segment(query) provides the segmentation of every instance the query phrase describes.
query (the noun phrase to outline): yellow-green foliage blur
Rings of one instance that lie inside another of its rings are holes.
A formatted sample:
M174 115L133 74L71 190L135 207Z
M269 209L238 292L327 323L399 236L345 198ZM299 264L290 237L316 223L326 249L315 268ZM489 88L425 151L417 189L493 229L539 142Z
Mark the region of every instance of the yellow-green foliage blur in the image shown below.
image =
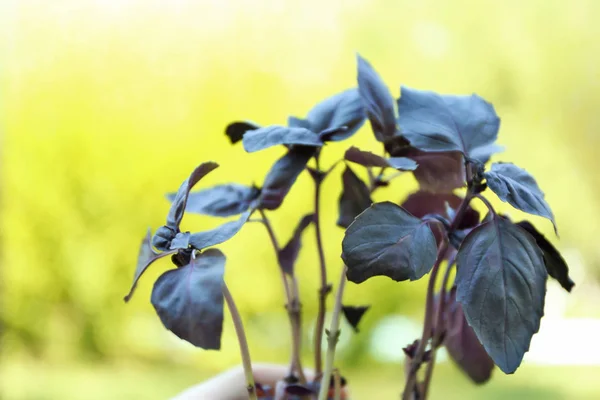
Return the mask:
M598 239L600 219L600 113L600 1L511 0L499 1L307 0L144 1L140 0L3 0L0 5L0 129L2 134L0 308L1 339L0 399L164 399L205 378L239 362L236 339L227 313L221 352L205 352L180 341L164 329L148 300L152 283L170 264L160 261L143 278L136 296L127 306L122 299L130 284L140 241L147 228L161 226L169 206L163 194L176 189L198 163L212 159L222 166L202 181L202 186L231 181L257 185L282 150L278 148L247 155L240 146L230 146L223 129L231 120L248 119L264 124L284 124L289 114L303 116L315 102L356 84L356 51L373 63L397 98L400 84L447 93L477 93L493 103L502 120L499 141L507 150L494 158L514 162L534 174L555 214L561 238L554 241L570 263L577 287L565 300L566 317L598 317L600 254ZM255 360L286 362L289 350L288 331L274 255L262 226L251 224L221 249L227 254L226 279L243 315ZM347 330L338 358L355 388L356 399L396 398L401 388L401 363L382 363L371 351L370 333L386 315L403 314L421 324L424 281L410 285L379 277L359 286L350 284L345 295L355 303L373 304L355 337ZM513 377L496 370L491 384L476 388L447 361L435 373L432 398L522 398L559 399L600 398L599 367L545 367L526 362ZM306 317L305 362L311 361L309 333L316 306L318 267L312 227L307 230L297 268ZM331 282L337 281L343 231L335 226L340 179L336 172L325 183L322 220ZM272 215L280 240L287 240L298 218L311 210L313 188L309 176L302 175L282 208ZM349 142L327 146L324 163L333 163L350 144L377 151L368 124ZM399 201L417 186L409 175L374 199ZM192 231L217 225L218 220L188 215L183 224ZM531 220L550 238L552 225L539 217ZM518 214L492 197L499 209ZM392 342L398 351L406 342ZM559 294L555 281L548 289Z

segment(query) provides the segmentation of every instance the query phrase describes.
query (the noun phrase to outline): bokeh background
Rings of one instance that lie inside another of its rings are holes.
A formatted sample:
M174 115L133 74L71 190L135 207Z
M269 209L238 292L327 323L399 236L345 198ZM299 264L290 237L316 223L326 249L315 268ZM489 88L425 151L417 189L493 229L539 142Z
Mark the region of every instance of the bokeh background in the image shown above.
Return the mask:
M246 118L262 124L284 123L289 114L303 116L316 101L356 84L355 52L369 59L398 97L400 84L447 93L478 93L494 104L502 120L499 142L508 149L494 159L514 161L536 177L555 213L561 238L555 239L549 222L533 217L533 222L563 251L577 285L570 296L550 281L545 318L522 367L511 377L496 370L491 383L476 388L443 356L434 376L432 398L600 399L600 321L600 246L600 176L598 169L600 118L600 2L540 0L471 1L337 0L270 1L262 0L164 1L130 0L3 0L0 4L0 101L2 144L0 223L1 227L0 398L13 400L80 399L164 399L239 362L236 339L227 313L222 352L205 352L180 341L162 327L148 300L153 280L169 266L165 260L148 271L130 305L121 301L130 284L141 237L148 228L161 226L169 206L163 194L176 189L199 162L217 160L222 167L202 181L203 187L222 182L259 183L281 149L247 155L240 146L230 146L223 132L227 122ZM362 285L348 284L346 299L355 304L373 304L357 336L344 329L338 361L353 387L356 399L396 398L402 386L401 347L416 338L421 324L425 282L400 284L378 277ZM274 255L262 226L250 224L230 242L219 247L228 255L226 278L245 320L255 361L287 361L288 331ZM335 226L341 167L325 182L322 217L331 282L337 281L342 230ZM312 227L307 230L298 267L306 318L306 347L316 305L318 267ZM281 242L288 239L296 222L312 205L312 185L308 176L302 175L282 208L272 215ZM351 141L327 146L324 164L333 163L350 144L377 151L367 124ZM417 186L409 175L375 198L399 201ZM190 229L213 226L222 221L189 215L183 223ZM498 208L520 216L491 196Z

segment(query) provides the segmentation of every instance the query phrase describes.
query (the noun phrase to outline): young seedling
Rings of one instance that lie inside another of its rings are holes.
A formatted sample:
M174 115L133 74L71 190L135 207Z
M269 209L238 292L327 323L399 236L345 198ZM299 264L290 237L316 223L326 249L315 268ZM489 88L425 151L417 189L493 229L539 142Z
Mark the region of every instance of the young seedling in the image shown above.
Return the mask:
M132 287L125 300L129 301L143 272L155 261L168 255L175 266L157 279L150 299L165 327L180 338L206 350L220 350L224 302L229 306L239 343L250 399L344 399L346 381L335 366L335 350L340 332L340 319L343 314L355 331L368 306L343 305L343 294L346 281L360 284L375 276L386 276L396 281L415 281L429 274L422 336L402 349L406 355L404 399L427 399L437 350L444 345L453 361L477 384L488 381L495 364L508 375L515 372L541 323L548 275L556 279L568 292L574 287L564 260L550 242L528 221L512 222L508 217L498 214L482 193L491 192L521 211L548 218L557 230L553 215L532 175L511 163L495 163L488 167L491 156L503 149L495 144L500 124L493 106L477 95L465 96L444 95L402 87L397 102L372 66L358 55L358 87L346 90L320 102L303 118L289 117L287 126L260 126L251 122L234 122L225 129L231 143L241 142L249 154L277 145L286 151L267 172L261 187L230 182L191 193L192 188L218 165L211 161L198 166L176 192L167 196L172 203L165 225L143 239ZM289 376L272 388L253 380L249 351L241 319L224 279L225 255L213 247L232 238L249 221L263 224L279 267L291 337ZM314 380L307 382L301 361L303 329L299 282L295 269L304 230L314 224L320 282L317 292L318 310L314 338ZM344 263L335 295L330 328L325 330L326 299L333 287L328 281L325 248L321 230L321 187L340 162L344 163L337 225L345 230L341 258ZM270 213L279 208L300 174L306 169L314 181L313 211L301 217L290 239L282 245L271 223ZM381 156L349 146L342 159L323 169L320 156L326 146L352 137L367 120L383 151ZM399 205L388 201L373 204L372 192L390 188L390 181L409 172L421 186ZM194 233L179 230L185 212L221 217L239 216L213 230ZM470 204L477 198L489 209L484 219ZM364 182L353 168L366 168L368 182ZM328 339L324 366L321 350L324 333ZM436 290L439 272L444 271L441 286Z

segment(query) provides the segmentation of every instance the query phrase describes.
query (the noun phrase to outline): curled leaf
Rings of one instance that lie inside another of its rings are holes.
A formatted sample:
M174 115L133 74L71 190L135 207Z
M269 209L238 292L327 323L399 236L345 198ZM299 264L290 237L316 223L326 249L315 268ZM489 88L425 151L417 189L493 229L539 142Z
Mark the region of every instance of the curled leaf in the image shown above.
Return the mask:
M379 275L386 276L396 281L411 280L417 280L430 271L436 259L437 253L437 248L434 236L427 223L413 216L400 207L390 202L375 203L358 216L346 231L342 244L342 258L348 267L347 278L354 283L360 283L371 277Z
M369 305L365 306L342 306L342 310L345 317L349 324L351 325L355 332L359 333L358 325L362 318L366 312L370 307Z
M190 235L188 240L191 247L199 250L222 243L230 239L239 232L242 227L247 221L254 210L250 209L242 214L237 220L227 222L211 230L192 234Z
M316 133L320 133L329 130L333 133L327 135L326 140L331 141L338 141L346 139L353 135L363 124L365 120L365 113L358 89L352 88L339 93L324 100L319 103L309 111L306 120L310 126L307 128ZM345 127L347 129L339 129Z
M424 151L437 152L458 151L467 157L479 160L484 163L488 161L491 155L502 148L494 145L499 129L500 121L492 105L480 97L474 94L470 96L440 95L434 92L417 90L402 86L401 91L401 96L398 101L399 125L402 135L409 141L412 146Z
M239 121L229 124L226 128L226 134L230 140L231 144L234 144L242 140L245 133L252 130L259 129L261 126L249 121Z
M260 203L259 207L263 209L273 210L278 208L302 171L305 169L307 163L314 154L314 148L300 146L290 150L273 165L265 178L259 199Z
M379 75L367 60L357 54L357 66L358 71L357 78L359 90L363 103L373 131L377 140L383 142L392 138L396 135L396 120L394 106L394 100L388 88Z
M198 347L208 350L220 350L223 321L223 280L225 261L225 256L218 249L209 249L192 259L188 265L168 271L161 275L155 283L152 293L151 301L164 326L180 338Z
M296 127L308 129L310 130L311 128L310 123L308 120L299 118L293 116L289 116L288 119L288 127Z
M248 152L254 152L278 145L298 145L318 147L323 146L323 143L317 134L305 128L295 128L279 126L269 126L247 132L243 138L244 149Z
M455 280L457 287L457 299L461 304L468 323L473 329L486 351L503 372L511 374L519 367L525 352L529 349L531 338L538 331L544 307L547 274L540 249L530 234L506 219L496 216L471 231L461 244L457 257L457 275Z
M255 187L251 187L235 183L217 185L200 191L189 193L185 212L222 217L227 217L240 214L247 210L260 194L260 190ZM169 201L173 201L175 194L167 194Z
M516 208L522 211L547 218L553 223L555 231L557 231L556 223L552 211L544 198L544 194L541 190L532 176L524 170L511 163L493 163L490 171L484 174L489 188L503 201L507 202Z
M345 153L344 159L367 167L378 167L385 168L390 167L398 170L411 171L417 169L417 164L415 161L405 157L396 157L386 158L367 151L363 151L355 147L350 147Z
M351 224L358 215L372 204L371 195L370 191L366 184L353 172L351 168L347 165L342 177L343 190L339 199L339 211L337 225L346 229Z
M127 302L131 299L136 288L139 280L142 275L152 263L161 258L176 253L176 251L169 251L161 253L155 252L151 244L151 232L149 229L141 243L138 256L137 265L134 274L133 283L128 294L124 297L124 301Z
M308 214L301 219L294 232L292 237L289 241L278 253L278 261L280 266L284 272L290 275L294 275L294 267L301 245L301 236L304 231L314 220L314 214Z
M570 277L568 265L559 252L529 221L521 221L516 224L532 235L540 249L542 250L544 261L548 274L559 282L562 287L567 291L570 292L575 284Z
M184 181L180 187L177 193L173 198L172 203L167 219L166 226L175 232L179 232L179 226L183 217L188 197L190 191L197 182L210 172L218 167L218 164L214 162L206 162L198 166L192 173L189 178Z

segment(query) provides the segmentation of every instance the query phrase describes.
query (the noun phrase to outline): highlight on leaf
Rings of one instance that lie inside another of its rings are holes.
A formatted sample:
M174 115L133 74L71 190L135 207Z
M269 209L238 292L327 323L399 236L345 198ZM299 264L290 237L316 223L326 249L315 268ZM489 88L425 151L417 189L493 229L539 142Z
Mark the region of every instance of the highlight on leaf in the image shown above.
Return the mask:
M305 128L294 128L274 125L246 132L242 140L244 148L247 152L254 152L278 145L300 145L305 146L320 147L324 144L317 134Z
M544 195L534 178L524 170L511 163L493 163L490 171L484 174L488 186L501 200L522 211L547 218L553 223L555 232L557 232L556 222L550 207L545 200Z
M396 281L417 280L430 271L437 257L437 245L433 234L427 223L413 216L402 208L390 202L375 203L358 216L346 231L342 244L342 258L347 266L347 279L355 283L360 283L372 277L380 275L386 276Z
M227 217L240 214L248 210L253 202L257 199L260 194L260 188L234 183L222 184L209 188L194 192L190 192L188 196L185 212L221 217ZM170 193L166 195L169 201L173 201L175 197L175 193Z
M345 160L367 167L391 168L404 171L414 171L419 166L415 161L405 157L396 157L386 158L367 151L363 151L353 146L346 151L344 157Z

